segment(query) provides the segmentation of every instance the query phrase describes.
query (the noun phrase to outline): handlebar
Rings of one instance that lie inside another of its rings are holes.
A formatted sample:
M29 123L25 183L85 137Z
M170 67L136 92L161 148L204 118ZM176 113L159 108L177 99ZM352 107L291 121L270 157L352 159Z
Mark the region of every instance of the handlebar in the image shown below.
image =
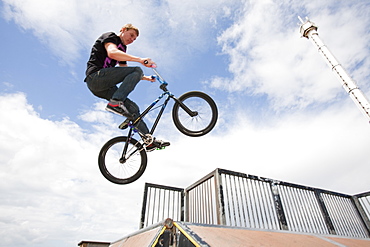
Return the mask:
M151 67L155 74L156 75L152 75L153 80L154 78L157 79L160 84L160 89L162 89L164 91L168 91L166 86L168 85L168 84L158 72L156 69L156 65L153 64ZM150 61L146 60L145 59L144 64L148 64L149 62Z
M156 70L155 68L152 68L156 75L152 75L152 79L153 78L157 79L160 84L160 89L162 89L164 91L168 91L167 88L168 83L164 80Z

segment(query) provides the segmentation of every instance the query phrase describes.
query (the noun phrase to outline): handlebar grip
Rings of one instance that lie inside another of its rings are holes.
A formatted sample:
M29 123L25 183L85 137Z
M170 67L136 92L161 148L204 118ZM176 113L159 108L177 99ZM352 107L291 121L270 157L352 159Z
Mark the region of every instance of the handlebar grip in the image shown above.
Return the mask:
M156 68L156 66L157 65L153 64L149 67ZM148 64L149 62L150 61L146 60L145 59L144 64Z

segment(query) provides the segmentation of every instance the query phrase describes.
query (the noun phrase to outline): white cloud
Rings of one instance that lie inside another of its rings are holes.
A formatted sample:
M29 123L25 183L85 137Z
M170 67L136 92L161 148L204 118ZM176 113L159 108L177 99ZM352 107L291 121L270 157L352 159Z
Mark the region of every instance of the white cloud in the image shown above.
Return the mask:
M7 20L12 20L25 30L30 30L43 42L47 44L53 54L61 58L61 62L72 65L80 55L82 51L88 52L96 38L103 32L113 31L117 33L124 24L131 23L139 27L141 34L135 45L130 46L130 52L140 56L150 56L157 59L164 66L182 61L188 58L192 53L207 50L210 42L207 37L218 28L218 18L227 18L231 13L230 9L235 8L234 1L219 0L215 1L162 1L149 2L145 1L101 1L97 0L83 1L70 0L66 1L48 0L38 0L25 2L20 0L4 0L3 14Z
M318 114L313 112L302 112L277 118L271 116L269 125L256 126L247 114L241 113L235 116L227 129L219 129L209 135L195 140L191 138L180 138L170 147L171 155L165 157L168 163L173 163L170 168L174 172L188 168L189 172L183 175L187 181L196 181L197 177L204 175L217 167L274 179L351 194L355 194L368 190L368 184L363 182L368 180L368 175L370 171L368 149L370 142L370 127L361 114L349 99L344 104L337 107L331 107ZM172 156L182 156L180 160L173 160Z
M367 45L370 33L366 27L370 21L369 15L363 9L364 2L356 4L348 4L336 1L326 2L322 4L306 4L302 3L288 7L289 2L278 3L274 1L249 1L245 3L245 14L241 15L239 20L219 36L219 43L223 46L223 50L230 58L229 70L234 75L233 79L216 77L210 84L215 87L229 91L244 91L251 95L267 95L271 102L271 106L276 110L295 107L301 109L313 104L331 102L337 97L343 97L343 92L338 81L318 53L316 49L308 40L299 38L298 16L300 11L307 11L310 18L319 25L319 33L323 33L323 40L338 56L344 67L351 69L351 73L363 80L369 77L369 71L364 64L369 64L369 50ZM219 83L223 80L230 81L227 83ZM364 63L359 67L360 62ZM335 4L338 8L333 8ZM342 5L340 9L337 5Z
M3 1L4 6L3 13L6 19L12 20L25 30L31 30L42 42L46 44L55 55L61 57L61 61L68 64L77 57L81 48L81 42L86 40L85 36L87 31L88 30L81 25L82 18L84 17L83 12L84 5L72 0L64 1L52 1L38 0L32 1L10 0L8 1Z
M67 240L72 245L84 239L95 239L98 233L102 233L97 237L105 240L113 240L122 236L123 232L129 232L137 229L139 218L141 198L137 196L138 191L142 191L144 185L140 182L128 187L114 186L104 179L100 173L97 163L97 156L100 146L111 137L113 131L100 131L110 129L101 127L97 132L91 133L83 131L77 124L67 119L59 122L54 122L40 118L31 105L27 103L25 94L18 94L4 95L0 96L1 118L8 121L1 121L0 128L2 139L0 146L0 163L1 167L0 176L0 188L2 196L0 202L2 214L0 228L0 234L4 245L19 246L23 244L34 246L47 240L54 240L61 243L52 246L65 246ZM134 205L135 209L122 207L126 201L130 201L130 206ZM124 223L116 219L125 219ZM133 210L135 214L131 217Z
M139 27L142 34L128 51L141 56L152 56L164 68L183 67L194 54L206 52L216 41L215 35L225 28L222 20L237 20L221 33L217 40L223 48L223 52L230 57L229 70L232 74L232 78L217 77L208 83L216 88L231 91L246 91L251 95L267 95L271 102L271 106L276 110L287 107L303 108L313 104L331 102L343 93L334 76L325 65L323 60L308 40L299 38L297 15L306 14L319 25L320 35L343 64L366 91L370 87L360 83L368 78L369 52L366 45L370 35L366 26L370 21L366 11L366 2L350 3L333 1L322 3L318 1L310 1L297 3L293 1L250 1L243 3L235 1L163 1L155 2L140 1L130 2L122 1L118 2L82 1L69 0L65 2L41 0L27 2L16 0L5 0L3 14L9 20L13 20L24 29L30 30L49 46L50 50L64 63L73 64L80 55L88 52L93 42L104 31L117 31L124 23L131 22Z

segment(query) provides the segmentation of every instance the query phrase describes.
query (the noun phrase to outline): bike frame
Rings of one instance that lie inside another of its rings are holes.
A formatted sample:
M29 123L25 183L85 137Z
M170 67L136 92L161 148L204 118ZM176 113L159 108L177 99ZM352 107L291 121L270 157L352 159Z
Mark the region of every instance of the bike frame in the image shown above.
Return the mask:
M155 101L144 110L140 116L135 119L132 123L132 126L134 126L145 117L147 113L149 113L156 104L165 96L167 96L157 116L149 133L150 134L152 135L158 124L160 119L161 118L170 98L171 98L175 97L168 91L166 91L160 95Z
M145 139L145 134L141 133L136 127L136 126L153 108L161 99L165 97L164 103L163 104L149 132L152 136L159 122L168 103L171 98L181 106L181 108L191 116L193 117L199 114L197 111L192 111L184 104L173 95L167 88L168 83L165 81L155 68L152 68L156 75L153 75L152 78L155 78L160 84L160 88L164 92L144 110L135 120L131 120L128 124L129 129L128 136L130 139L135 133L139 133L141 139ZM128 143L126 143L123 152L123 157L125 154L127 149Z

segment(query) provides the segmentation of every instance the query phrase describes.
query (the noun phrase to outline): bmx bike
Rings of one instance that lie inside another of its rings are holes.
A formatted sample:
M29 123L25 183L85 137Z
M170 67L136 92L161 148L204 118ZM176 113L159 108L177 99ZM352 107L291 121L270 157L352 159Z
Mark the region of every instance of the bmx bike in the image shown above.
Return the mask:
M195 137L203 136L211 131L217 122L218 112L217 106L211 97L204 93L199 91L191 91L183 94L177 99L167 88L168 84L157 71L154 67L153 69L155 75L151 76L157 80L160 84L159 88L164 92L154 101L135 119L126 119L118 128L123 129L129 128L127 136L119 136L112 139L105 143L100 151L98 159L99 168L104 177L112 183L121 184L126 184L134 182L141 177L145 170L147 165L147 148L154 140L153 134L166 107L170 99L175 100L172 110L172 119L177 129L182 133L188 136ZM148 134L141 133L137 127L140 121L151 111L160 107L157 116ZM157 103L163 100L163 104L156 107ZM139 140L134 139L134 134L138 134Z

